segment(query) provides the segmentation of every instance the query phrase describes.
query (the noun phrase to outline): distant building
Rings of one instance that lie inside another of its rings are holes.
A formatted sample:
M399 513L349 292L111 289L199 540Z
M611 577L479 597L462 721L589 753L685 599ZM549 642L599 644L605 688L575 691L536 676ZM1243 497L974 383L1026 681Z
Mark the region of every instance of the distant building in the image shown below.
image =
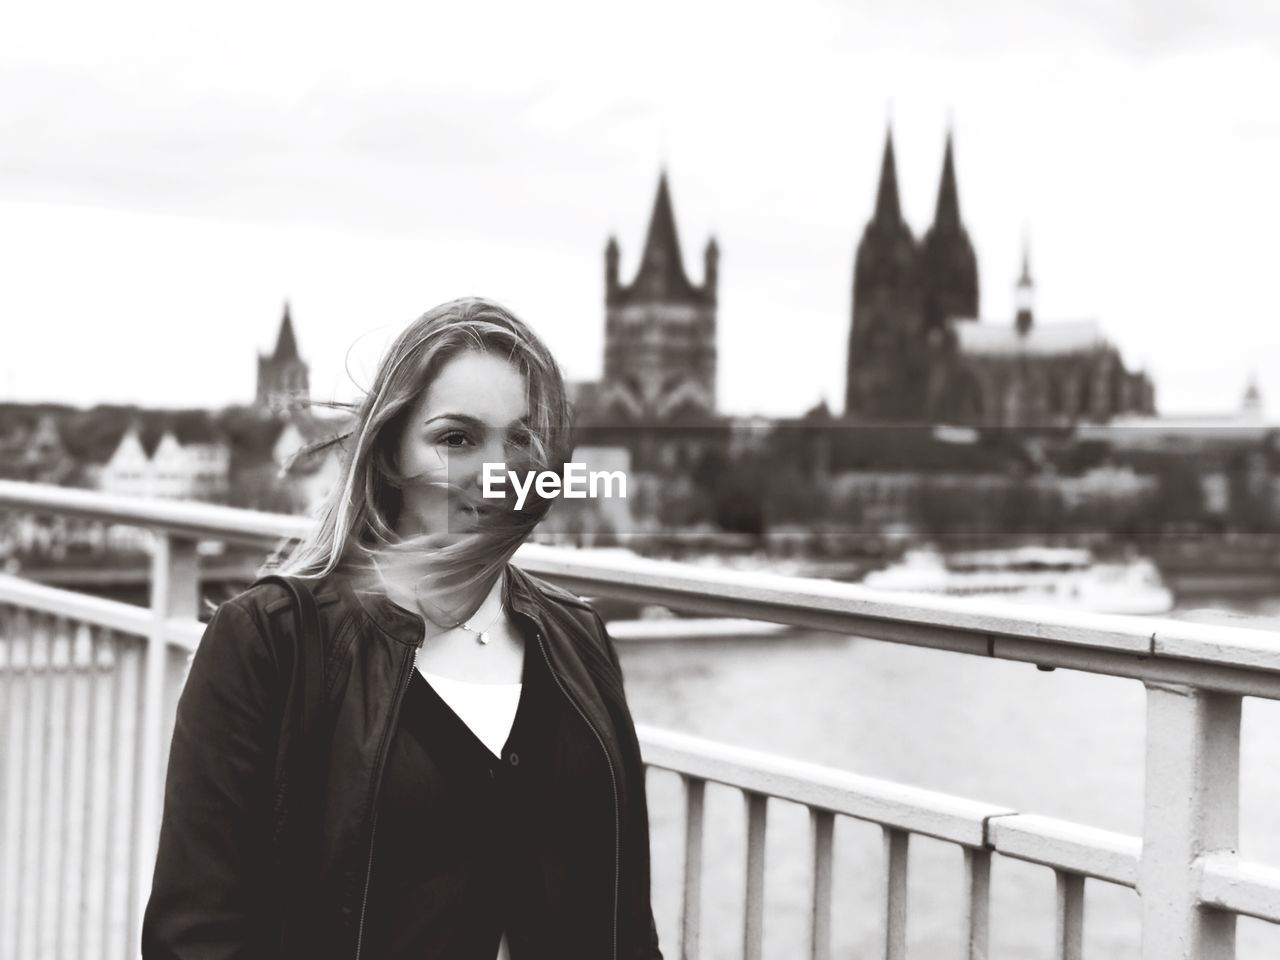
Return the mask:
M922 421L930 418L945 354L945 313L948 307L968 316L978 312L977 265L959 216L949 137L934 224L931 228L928 264L903 216L900 203L892 135L886 137L873 216L864 229L855 257L852 314L847 362L845 414L849 416L872 420ZM946 267L935 276L926 269L928 265Z
M1013 323L993 323L959 318L955 325L958 368L952 378L962 386L951 398L964 397L958 419L984 425L1010 427L1057 426L1084 423L1106 423L1118 417L1153 414L1155 405L1154 388L1146 373L1128 371L1119 352L1096 322L1088 320L1037 324L1034 311L1034 288L1029 266L1029 256L1024 249L1022 272L1016 287L1017 312Z
M54 413L46 412L37 415L34 420L10 428L0 439L0 477L31 482L61 484L66 483L76 472L77 464L67 449L59 425L59 419Z
M1082 426L1076 433L1080 440L1104 441L1115 450L1165 453L1188 457L1212 456L1267 444L1280 433L1280 423L1268 419L1256 380L1251 378L1245 390L1239 407L1233 411L1152 415L1133 415L1115 418L1109 424Z
M1255 376L1251 376L1246 389L1242 402L1241 412L1244 417L1256 420L1263 420L1266 414L1265 407Z
M952 138L947 137L933 223L918 244L901 213L891 133L886 138L874 213L864 231L856 254L846 387L846 415L863 420L948 423L1008 427L1058 426L1107 421L1119 415L1154 413L1154 388L1144 373L1128 371L1119 353L1095 322L1037 324L1034 311L1034 288L1026 252L1016 291L1016 314L1011 323L980 322L980 291L976 254L961 217Z
M211 416L201 411L188 411L180 414L139 414L123 428L109 455L100 462L90 462L83 465L83 478L104 494L145 498L226 503L229 493L231 447L220 434ZM109 524L101 535L107 547L117 550L150 550L154 541L150 531L134 526Z
M714 416L716 406L716 346L718 247L712 237L704 251L704 279L701 286L692 283L685 272L666 173L661 173L638 273L629 285L619 279L619 246L611 236L605 251L606 309L604 372L598 394L591 397L600 416L612 422L654 422Z
M259 355L258 366L256 405L260 410L273 414L282 414L306 404L309 400L309 367L300 357L288 303L286 302L274 351L269 355Z
M146 426L136 420L127 427L109 458L96 472L96 486L104 493L150 498L223 502L227 497L231 448L216 432L208 417L193 416L177 419L164 426Z
M318 420L300 411L284 425L272 449L272 461L277 470L280 485L290 497L289 512L314 516L332 489L342 478L342 461L340 447L336 444L328 445L317 451L307 449L319 440L328 439L336 430L335 423Z

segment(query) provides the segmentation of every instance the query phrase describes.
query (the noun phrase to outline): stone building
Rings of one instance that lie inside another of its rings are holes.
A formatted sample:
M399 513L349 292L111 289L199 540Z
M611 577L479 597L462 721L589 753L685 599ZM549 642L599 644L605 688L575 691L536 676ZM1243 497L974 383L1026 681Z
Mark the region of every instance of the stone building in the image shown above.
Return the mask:
M285 413L306 404L309 399L309 367L300 357L291 318L289 305L286 301L274 351L269 355L259 355L258 362L256 405L262 411L274 414Z
M705 247L703 284L695 285L685 272L666 172L660 178L638 271L629 285L622 282L619 275L620 250L616 239L611 237L605 250L606 316L603 380L593 401L599 418L608 422L655 423L712 417L716 409L716 339L718 248L713 237Z
M0 424L0 478L42 483L59 484L68 483L75 475L77 466L64 441L57 413L50 411L41 412L33 410L29 416L14 417L11 422Z

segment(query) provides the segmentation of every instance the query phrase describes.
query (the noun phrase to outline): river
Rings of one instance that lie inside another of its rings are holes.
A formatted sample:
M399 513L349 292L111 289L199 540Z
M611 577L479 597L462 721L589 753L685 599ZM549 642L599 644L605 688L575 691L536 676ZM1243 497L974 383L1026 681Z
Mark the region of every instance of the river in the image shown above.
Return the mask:
M838 768L1135 835L1142 833L1144 690L1139 682L1062 670L1042 673L1033 666L828 634L804 633L783 639L623 644L622 659L631 706L636 721L825 764ZM745 804L736 790L709 784L707 795L701 956L707 960L741 958L745 868ZM803 807L770 800L766 863L765 957L788 960L806 955L809 890L809 820ZM879 827L837 818L832 942L835 957L878 957L882 926L883 852ZM1249 859L1280 865L1280 703L1247 699L1244 704L1241 767L1241 852ZM913 836L910 856L908 940L910 957L940 960L963 957L960 939L962 856L952 845ZM996 857L992 874L991 958L1033 960L1053 957L1055 885L1053 870ZM677 775L653 770L649 776L654 908L665 956L676 958L683 855L683 792ZM1123 960L1140 958L1139 902L1135 892L1093 880L1086 882L1084 956ZM1266 595L1180 598L1174 617L1212 606L1245 615L1280 616L1279 592ZM1238 960L1267 960L1280 956L1280 928L1242 918L1238 936Z

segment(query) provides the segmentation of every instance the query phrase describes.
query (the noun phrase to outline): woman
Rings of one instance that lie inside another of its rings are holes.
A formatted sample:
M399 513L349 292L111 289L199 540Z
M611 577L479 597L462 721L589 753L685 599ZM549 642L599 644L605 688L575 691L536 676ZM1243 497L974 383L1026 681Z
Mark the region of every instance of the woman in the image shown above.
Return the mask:
M493 302L470 298L440 305L409 326L385 356L348 437L346 467L311 538L298 546L285 566L315 597L320 636L300 636L300 613L283 585L260 584L218 607L194 656L177 710L154 881L141 932L145 960L290 957L388 960L392 958L661 960L649 899L649 854L644 772L615 649L598 615L581 599L523 573L508 560L551 505L533 494L522 508L479 496L483 462L560 470L569 450L568 410L561 373L544 345L522 322ZM298 747L301 704L292 684L294 643L325 662L323 708L310 742Z

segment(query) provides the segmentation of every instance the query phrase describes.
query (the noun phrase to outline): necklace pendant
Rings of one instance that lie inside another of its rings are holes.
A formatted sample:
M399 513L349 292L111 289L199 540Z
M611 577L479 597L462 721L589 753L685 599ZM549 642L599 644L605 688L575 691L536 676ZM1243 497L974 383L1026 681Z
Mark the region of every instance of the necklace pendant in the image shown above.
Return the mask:
M481 631L478 635L479 642L486 645L489 641L489 635L487 631Z

